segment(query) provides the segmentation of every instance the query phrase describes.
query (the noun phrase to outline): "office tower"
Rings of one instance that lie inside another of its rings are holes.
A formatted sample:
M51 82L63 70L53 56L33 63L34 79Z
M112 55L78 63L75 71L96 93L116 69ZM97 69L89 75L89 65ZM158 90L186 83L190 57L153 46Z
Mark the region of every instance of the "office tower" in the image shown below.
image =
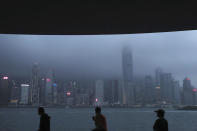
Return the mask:
M40 99L39 97L40 102L38 102L42 105L44 105L45 101L45 96L46 82L46 78L47 77L43 76L39 79L40 93L39 91L40 95L39 93Z
M104 88L104 101L111 105L116 104L120 104L119 95L119 85L118 80L107 80L109 81L105 81Z
M174 91L172 81L173 81L171 73L162 73L160 76L160 81L161 93L161 97L162 101L169 103L173 103L173 89Z
M95 105L99 106L104 104L104 81L102 80L96 80L95 85Z
M64 102L66 94L66 93L64 85L64 81L60 80L56 82L58 83L57 93L57 101L58 105L65 105L65 100Z
M31 90L30 99L30 103L33 105L39 105L39 99L40 95L39 97L40 91L39 84L38 80L39 82L39 73L38 75L39 70L38 67L38 63L34 63L32 70L32 74L31 85Z
M113 100L112 96L113 98L112 93L112 81L111 80L107 80L105 81L104 82L104 101L106 104L110 104L110 106L113 102L113 101L112 98Z
M193 91L192 89L193 93L192 91L193 99L193 105L196 105L196 100L197 102L196 98L197 99L196 95L197 89L193 87Z
M53 85L53 92L52 90L53 94L53 104L57 104L58 103L57 100L58 90L58 86L56 82L54 82Z
M69 81L64 81L63 85L64 95L64 101L65 105L70 106L72 106L76 104L77 90L76 91L77 82L73 80Z
M53 77L54 75L52 70L48 70L50 71L47 71L45 80L46 82L45 86L46 84L45 91L45 97L44 104L47 105L52 105L53 103L53 85L54 81Z
M30 85L28 84L21 84L21 95L20 104L24 104L25 105L29 104L29 97L30 89Z
M123 74L124 86L123 91L124 89L123 94L124 92L123 97L125 97L126 98L123 104L127 105L128 104L134 104L135 102L135 97L134 99L135 93L134 95L133 79L133 67L132 54L131 50L129 46L124 46L122 52L122 60Z
M181 102L181 92L180 88L179 81L173 81L174 93L174 104L180 104Z
M155 82L154 87L155 101L157 103L161 103L162 99L161 92L160 80L161 80L160 76L162 75L162 69L158 67L157 69L156 67L155 74Z
M155 81L156 79L155 83L156 81L156 86L160 86L160 77L162 73L162 69L161 68L157 68L155 72Z
M2 76L0 86L0 105L5 106L7 106L10 100L11 90L9 82L9 79L7 75L3 75L5 76Z
M145 104L152 104L154 100L155 95L153 90L154 88L153 80L151 76L145 76L145 85L144 100Z
M182 104L187 105L192 105L193 101L193 97L192 93L193 93L192 89L191 82L190 78L186 77L183 81L183 96L182 101L183 99Z

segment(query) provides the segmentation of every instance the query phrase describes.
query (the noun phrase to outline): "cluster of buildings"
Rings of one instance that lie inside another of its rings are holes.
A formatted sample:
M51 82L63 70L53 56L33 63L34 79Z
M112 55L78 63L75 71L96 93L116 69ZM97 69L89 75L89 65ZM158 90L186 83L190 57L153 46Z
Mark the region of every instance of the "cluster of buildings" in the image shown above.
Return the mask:
M183 85L181 86L179 81L174 79L171 73L166 73L161 70L163 69L157 68L155 71L154 76L150 76L150 75L138 77L134 77L133 72L133 61L132 52L129 47L124 47L122 50L122 68L123 76L121 79L113 80L106 79L88 80L72 80L56 79L55 72L51 69L42 76L39 69L39 65L35 63L32 68L31 79L27 80L15 80L11 79L7 74L1 75L0 86L0 106L14 105L33 106L37 106L41 105L48 106L93 106L97 105L102 106L126 106L139 105L143 106L150 105L159 105L163 104L176 105L196 105L196 93L197 89L191 85L191 81L187 76L183 81Z

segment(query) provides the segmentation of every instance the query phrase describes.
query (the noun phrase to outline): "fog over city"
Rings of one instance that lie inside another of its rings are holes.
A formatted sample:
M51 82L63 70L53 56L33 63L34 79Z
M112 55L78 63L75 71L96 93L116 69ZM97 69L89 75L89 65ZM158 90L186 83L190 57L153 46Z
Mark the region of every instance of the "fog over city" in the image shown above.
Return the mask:
M80 35L76 36L68 35L8 35L4 34L0 35L0 73L7 73L11 76L18 77L26 77L30 78L32 66L35 62L39 63L40 70L44 72L52 68L54 69L57 77L70 79L75 78L79 79L82 78L99 78L118 79L122 77L122 58L121 53L123 45L130 45L132 49L134 76L154 75L156 67L161 67L164 72L172 73L173 76L181 82L187 75L191 80L193 86L197 87L197 62L196 58L197 52L197 31L182 31L178 32L155 33L141 34L113 35Z

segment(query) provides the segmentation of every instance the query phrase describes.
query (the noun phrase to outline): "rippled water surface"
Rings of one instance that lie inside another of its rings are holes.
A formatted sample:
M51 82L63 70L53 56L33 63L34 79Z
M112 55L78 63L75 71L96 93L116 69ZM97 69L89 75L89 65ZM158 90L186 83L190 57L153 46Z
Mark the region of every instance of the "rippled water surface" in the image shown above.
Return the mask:
M153 131L152 127L155 120L156 120L156 116L154 112L152 112L156 109L143 109L145 108L140 109L118 108L103 108L103 114L107 117L108 129L110 131ZM51 131L90 131L94 128L94 124L91 118L94 114L94 108L80 108L72 109L54 108L50 108L45 110L51 117ZM37 109L33 108L18 108L20 109L12 108L0 108L0 131L37 131L39 123L39 117L37 114ZM166 118L169 124L169 131L197 131L197 111L178 111L171 109L166 109Z

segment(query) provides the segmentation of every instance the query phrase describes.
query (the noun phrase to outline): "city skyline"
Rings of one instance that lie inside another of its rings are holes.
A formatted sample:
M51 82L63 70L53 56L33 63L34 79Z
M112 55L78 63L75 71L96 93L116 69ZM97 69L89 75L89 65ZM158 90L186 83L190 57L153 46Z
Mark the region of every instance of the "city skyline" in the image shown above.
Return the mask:
M122 47L121 55L122 53L122 71L123 77L120 79L109 80L103 79L92 80L88 79L88 81L85 85L76 79L72 80L64 80L60 82L56 77L57 76L53 68L49 70L43 74L41 71L38 63L34 63L32 66L31 78L28 83L22 83L12 78L7 74L2 75L1 78L0 92L1 94L0 105L8 105L13 104L17 106L19 104L23 105L36 106L40 105L47 106L91 106L95 105L104 106L131 106L140 105L145 107L150 105L155 106L170 104L171 105L178 105L182 104L187 105L196 105L196 88L191 85L191 79L187 77L184 78L183 83L183 89L180 89L180 85L178 81L174 78L170 72L165 72L160 68L155 68L155 76L146 75L142 78L136 77L133 73L133 53L130 46L126 45Z
M197 48L195 44L196 40L195 35L197 31L182 31L178 32L155 33L141 34L114 35L72 36L51 36L43 35L45 36L33 35L0 35L1 48L0 51L0 58L2 62L0 64L1 73L9 73L10 76L17 77L22 77L31 78L31 73L32 63L39 62L40 70L45 73L48 69L54 68L58 77L66 79L92 78L99 79L97 78L110 79L118 79L122 77L121 52L122 46L129 45L132 47L134 64L133 65L133 72L135 76L154 75L154 68L161 67L164 72L169 72L173 74L173 77L181 82L186 76L192 78L192 85L197 86L197 81L195 68L197 64L194 57Z

